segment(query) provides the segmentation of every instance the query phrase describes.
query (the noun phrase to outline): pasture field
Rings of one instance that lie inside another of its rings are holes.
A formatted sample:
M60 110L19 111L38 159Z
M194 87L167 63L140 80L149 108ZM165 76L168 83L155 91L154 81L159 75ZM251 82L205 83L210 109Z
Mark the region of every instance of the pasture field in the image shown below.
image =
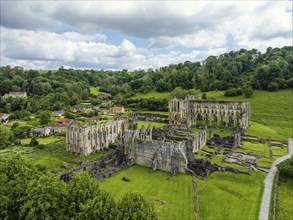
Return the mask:
M137 93L132 97L130 98L132 99L147 98L165 98L169 99L171 95L170 94L169 92L165 92L161 93L154 91L156 90L151 90L150 92L143 94L145 93Z
M219 220L222 219L228 220L239 219L258 219L259 212L263 190L263 182L266 175L262 172L253 172L251 176L248 175L234 174L227 172L219 172L213 173L207 178L203 180L197 179L199 206L199 219L215 219Z
M276 209L276 219L280 219L293 220L293 180L288 178L287 177L286 181L279 181L278 184L277 192Z
M99 92L100 87L95 87L91 86L90 89L90 93L94 95L98 94Z
M79 156L66 151L65 146L66 144L64 140L52 143L35 147L19 146L12 146L4 149L0 151L0 157L6 157L13 154L20 154L25 157L31 159L32 163L44 166L49 170L59 170L62 163L64 162L68 163L70 170L79 166L73 163L72 164L72 160L81 160L86 161L95 159L105 154L105 151L98 152L86 157Z
M134 165L116 174L115 175L100 182L100 187L111 192L117 201L128 191L141 193L145 197L147 201L155 201L154 204L156 212L159 213L159 219L185 220L194 219L194 193L192 179L191 175L178 174L169 180L170 173L161 171L157 171L150 173L148 168L140 166ZM132 182L127 182L120 180L125 176L130 178Z

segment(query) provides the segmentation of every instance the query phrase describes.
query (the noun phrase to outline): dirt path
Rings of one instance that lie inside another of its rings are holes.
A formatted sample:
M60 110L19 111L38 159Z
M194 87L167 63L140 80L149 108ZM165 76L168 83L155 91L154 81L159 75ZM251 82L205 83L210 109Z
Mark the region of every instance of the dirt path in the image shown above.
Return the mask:
M269 214L270 204L271 194L274 178L277 171L277 169L276 165L289 158L293 155L293 138L290 138L288 141L288 154L282 157L275 160L267 175L265 179L265 186L263 194L260 212L259 216L259 220L268 220L269 218Z

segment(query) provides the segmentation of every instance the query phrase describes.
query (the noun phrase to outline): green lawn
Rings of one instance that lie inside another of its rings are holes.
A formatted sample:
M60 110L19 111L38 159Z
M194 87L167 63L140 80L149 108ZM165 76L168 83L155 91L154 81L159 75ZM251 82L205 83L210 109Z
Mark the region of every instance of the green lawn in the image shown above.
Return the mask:
M170 94L169 92L165 92L161 93L157 92L154 90L153 90L149 92L144 94L145 93L137 93L132 97L130 98L132 99L147 98L168 98L168 99L170 98Z
M149 122L143 121L136 121L134 122L138 124L138 129L140 130L143 125L144 125L145 128L148 128L149 124ZM153 122L152 121L151 125L157 127L155 128L159 128L166 125L167 124Z
M293 180L288 178L285 182L283 182L279 181L278 184L277 194L276 209L276 219L293 220Z
M100 87L95 87L91 86L90 89L90 93L94 95L98 94L99 92Z
M134 165L120 172L115 175L100 182L100 187L111 192L117 200L123 196L127 191L137 192L141 194L149 201L153 201L155 198L165 202L161 205L159 202L155 202L155 210L160 213L159 219L185 220L194 219L194 198L192 178L190 175L178 174L174 177L170 179L167 178L171 175L167 172L157 171L150 173L148 168ZM132 180L131 182L127 182L120 180L125 176Z
M263 190L263 183L265 176L265 174L261 172L253 172L251 176L238 174L216 172L211 174L209 177L203 180L197 179L199 203L199 219L216 219L218 220L223 219L227 220L242 219L258 219L259 212Z
M0 150L0 157L6 157L10 155L18 153L27 158L32 159L33 164L38 164L44 166L46 166L48 170L59 170L62 162L67 162L71 170L72 169L78 166L70 161L74 160L82 160L84 161L96 159L106 153L105 151L95 153L87 157L83 157L67 152L65 148L66 144L64 140L45 145L41 148L33 147L13 146Z

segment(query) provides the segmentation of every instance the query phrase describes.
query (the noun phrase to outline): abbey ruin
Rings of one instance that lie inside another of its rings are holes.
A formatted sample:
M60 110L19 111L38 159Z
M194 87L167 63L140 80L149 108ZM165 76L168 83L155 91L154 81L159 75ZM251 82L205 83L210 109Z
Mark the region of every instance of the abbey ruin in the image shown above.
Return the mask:
M217 126L224 125L247 130L250 122L250 106L248 101L240 102L208 101L194 100L194 96L187 96L184 101L175 98L169 101L169 124L160 128L156 128L151 125L151 121L147 128L143 126L139 130L137 125L131 116L127 117L119 117L109 120L105 123L101 124L89 124L78 122L72 122L67 128L66 136L67 150L71 152L86 156L98 151L105 149L109 149L110 144L115 143L122 147L123 151L123 163L128 165L135 164L149 167L152 172L157 169L170 172L174 176L177 172L185 173L188 169L189 158L193 158L193 154L206 145L207 141L207 126ZM200 122L204 128L196 133L189 128L193 126L197 126ZM240 136L237 132L231 143L240 143ZM137 113L134 117L140 117ZM122 159L119 159L119 163L122 163ZM116 161L113 158L109 161Z
M189 95L183 100L175 98L169 101L169 124L183 124L189 127L198 125L198 120L202 124L212 126L214 123L217 126L224 125L227 127L235 127L239 126L245 131L249 128L250 124L250 103L247 101L223 101L201 100L195 100L193 95Z

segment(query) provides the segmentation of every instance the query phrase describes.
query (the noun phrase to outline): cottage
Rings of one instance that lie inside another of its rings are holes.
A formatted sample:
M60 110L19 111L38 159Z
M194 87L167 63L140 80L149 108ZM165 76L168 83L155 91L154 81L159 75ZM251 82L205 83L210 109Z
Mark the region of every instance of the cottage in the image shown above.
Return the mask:
M0 113L0 123L3 122L8 122L9 120L9 118L7 114L5 113Z
M50 135L51 130L47 127L43 128L37 128L33 130L33 135L37 137L45 137Z
M102 114L107 115L109 112L109 110L107 109L102 109L101 112Z
M56 133L62 133L66 132L66 128L70 123L74 121L73 119L61 118L59 119L58 119L57 123L48 123L48 126L51 130L52 131Z
M106 98L111 96L112 95L108 93L98 92L100 93L96 94L96 97L99 98Z
M78 112L78 111L82 111L84 107L81 105L76 105L73 107L73 111Z
M61 110L53 112L53 116L56 117L60 117L64 115L65 111L64 110Z
M112 101L110 100L103 100L101 104L103 106L107 106L112 104Z
M114 114L118 114L125 113L125 110L123 106L116 106L109 108L109 112Z
M5 97L9 97L16 98L21 97L19 98L26 97L27 97L27 93L25 92L11 92L7 93L3 96Z
M91 113L93 110L91 109L92 108L88 108L83 111L85 114Z

